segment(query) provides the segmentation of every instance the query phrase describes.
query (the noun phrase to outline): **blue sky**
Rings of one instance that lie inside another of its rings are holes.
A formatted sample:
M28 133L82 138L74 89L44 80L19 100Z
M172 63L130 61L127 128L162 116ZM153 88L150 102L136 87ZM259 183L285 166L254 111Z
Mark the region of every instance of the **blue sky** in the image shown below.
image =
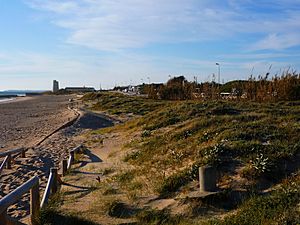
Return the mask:
M299 70L300 66L300 0L263 0L259 1L249 0L136 0L8 0L0 2L0 89L50 89L53 78L59 80L62 86L84 85L89 86L108 88L115 85L136 84L148 81L147 76L153 82L165 82L169 76L184 75L191 81L195 75L199 81L207 81L212 79L212 74L217 72L216 61L221 64L221 80L246 79L252 73L256 75L267 73L271 65L271 73L275 74L288 68Z

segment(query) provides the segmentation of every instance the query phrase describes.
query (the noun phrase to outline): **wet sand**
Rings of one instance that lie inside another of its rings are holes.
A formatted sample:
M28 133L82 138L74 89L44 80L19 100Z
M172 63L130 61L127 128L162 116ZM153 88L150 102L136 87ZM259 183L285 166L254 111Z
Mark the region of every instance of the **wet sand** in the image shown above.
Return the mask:
M15 148L24 147L30 147L35 145L38 141L42 139L62 125L70 120L75 116L74 112L67 109L69 96L37 96L35 97L28 97L16 99L12 101L6 102L0 104L0 152Z

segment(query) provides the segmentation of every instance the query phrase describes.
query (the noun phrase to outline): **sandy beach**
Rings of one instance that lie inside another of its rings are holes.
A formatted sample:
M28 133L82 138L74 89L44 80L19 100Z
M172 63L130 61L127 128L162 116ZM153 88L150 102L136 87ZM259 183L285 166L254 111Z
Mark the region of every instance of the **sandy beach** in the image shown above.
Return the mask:
M56 130L68 122L72 119L77 118L73 110L68 109L69 100L70 96L39 96L37 97L27 98L21 99L0 105L0 142L2 146L1 151L5 151L12 148L21 147L35 147L26 152L26 158L19 157L15 159L12 169L5 169L0 176L0 199L27 181L34 176L38 176L40 180L40 194L42 194L46 185L49 174L50 167L58 167L63 159L67 159L70 150L82 143L76 138L83 133L99 128L114 125L111 121L104 117L84 110L80 112L80 116L75 123L62 129ZM29 214L29 192L19 202L8 209L8 214L13 217L19 219L27 219Z
M4 102L0 104L0 151L2 152L12 148L25 147L30 147L65 123L75 117L74 112L67 109L69 96L39 96L35 97L31 97L19 98L12 101Z

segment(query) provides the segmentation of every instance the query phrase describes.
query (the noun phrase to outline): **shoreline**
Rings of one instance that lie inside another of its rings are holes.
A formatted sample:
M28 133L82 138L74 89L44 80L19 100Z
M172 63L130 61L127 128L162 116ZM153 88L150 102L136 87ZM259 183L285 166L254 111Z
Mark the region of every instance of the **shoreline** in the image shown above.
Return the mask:
M23 97L19 96L21 97L7 98L1 98L1 95L0 98L0 104L6 104L15 102L24 101L28 100L33 98L34 97L25 96Z

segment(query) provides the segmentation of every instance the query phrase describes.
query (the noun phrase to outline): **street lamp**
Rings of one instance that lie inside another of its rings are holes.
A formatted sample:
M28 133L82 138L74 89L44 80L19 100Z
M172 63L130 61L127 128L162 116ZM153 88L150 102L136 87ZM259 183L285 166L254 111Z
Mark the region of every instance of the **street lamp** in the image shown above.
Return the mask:
M218 84L220 84L220 64L218 63L215 64L218 66Z

